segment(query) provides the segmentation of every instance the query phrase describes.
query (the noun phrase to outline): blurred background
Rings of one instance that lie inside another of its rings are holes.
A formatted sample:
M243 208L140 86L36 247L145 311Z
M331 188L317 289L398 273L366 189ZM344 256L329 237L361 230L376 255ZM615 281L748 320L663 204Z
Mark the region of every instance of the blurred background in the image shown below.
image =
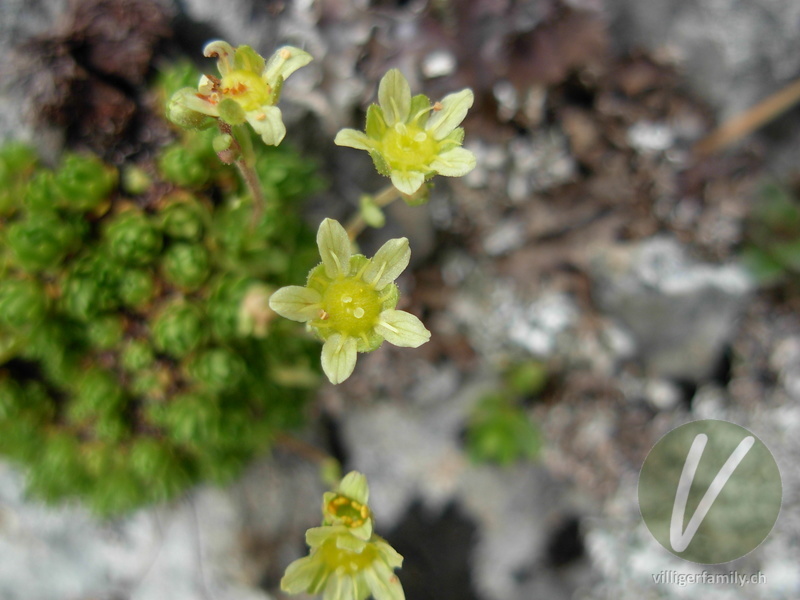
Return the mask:
M478 600L700 598L800 598L800 315L800 181L797 163L800 135L800 4L791 0L228 0L0 0L0 385L0 598L9 600L280 599L279 581L288 563L305 554L304 531L318 524L324 457L367 474L378 531L406 558L400 576L408 600ZM357 212L360 197L384 186L367 155L332 144L340 127L362 127L380 77L395 67L432 100L469 86L476 101L463 125L478 168L462 179L437 178L427 206L390 205L385 228L367 230L358 242L368 257L389 237L409 237L413 264L400 278L401 308L420 316L433 335L430 342L414 350L389 346L360 357L353 377L335 388L319 377L317 343L263 311L264 300L277 285L300 284L316 259L312 233L324 216L345 220ZM676 558L655 542L638 513L637 479L646 454L660 437L681 423L707 418L733 421L755 433L773 452L783 479L783 507L775 528L760 547L734 563L705 567ZM215 37L268 54L284 43L299 46L315 57L287 83L280 101L287 125L286 149L259 154L259 173L269 192L271 222L248 238L235 173L217 164L208 136L181 134L162 119L168 93L216 69L200 52ZM763 573L767 583L745 585L655 584L661 572L695 573Z

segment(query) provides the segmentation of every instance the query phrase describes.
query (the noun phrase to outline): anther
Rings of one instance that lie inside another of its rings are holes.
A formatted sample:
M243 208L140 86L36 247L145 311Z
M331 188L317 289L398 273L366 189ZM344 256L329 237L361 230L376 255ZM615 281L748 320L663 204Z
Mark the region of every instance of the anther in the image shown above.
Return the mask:
M343 296L340 300L344 303L351 303L353 300L354 299L350 296Z
M435 102L433 106L433 110L437 112L441 110L442 110L443 106L442 103L437 101L438 102Z
M353 312L353 316L358 319L362 318L365 314L365 310L361 307L357 307Z
M282 48L280 52L280 57L285 60L287 60L292 57L291 51L285 48Z

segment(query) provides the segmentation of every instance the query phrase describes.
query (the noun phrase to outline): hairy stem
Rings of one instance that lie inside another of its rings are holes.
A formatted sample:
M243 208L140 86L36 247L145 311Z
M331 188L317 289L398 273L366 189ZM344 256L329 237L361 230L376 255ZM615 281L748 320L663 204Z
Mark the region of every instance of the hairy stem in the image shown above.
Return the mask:
M233 162L237 168L251 195L253 202L253 210L250 225L251 229L255 229L263 215L266 207L266 201L254 167L254 156L252 146L249 142L241 143L240 136L236 135L231 125L220 119L218 121L220 132L231 136L232 141L229 154L218 153L222 162L229 164ZM245 131L239 135L250 135Z

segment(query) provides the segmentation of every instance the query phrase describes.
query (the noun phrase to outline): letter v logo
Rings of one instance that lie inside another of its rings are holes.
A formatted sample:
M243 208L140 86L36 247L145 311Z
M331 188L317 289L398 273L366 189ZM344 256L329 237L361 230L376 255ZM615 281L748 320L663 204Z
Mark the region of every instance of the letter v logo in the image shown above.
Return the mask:
M639 476L638 493L639 505L644 522L658 543L675 556L701 564L719 564L738 559L750 552L766 539L777 520L780 510L782 495L781 479L777 464L769 449L756 435L736 424L718 420L698 420L680 426L664 435L652 448L645 459Z
M682 529L688 498L694 478L708 440L708 436L704 434L698 434L695 438L687 456L679 481L675 497L670 525L670 543L674 551L679 553L685 551L695 535L700 525L730 477L753 446L756 439L752 436L748 436L741 441L717 474L701 500L684 531Z

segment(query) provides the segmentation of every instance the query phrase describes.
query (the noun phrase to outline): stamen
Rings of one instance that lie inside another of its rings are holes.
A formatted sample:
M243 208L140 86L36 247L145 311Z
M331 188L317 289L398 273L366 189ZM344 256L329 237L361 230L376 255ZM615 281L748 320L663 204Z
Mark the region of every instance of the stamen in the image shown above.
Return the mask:
M399 330L382 320L378 323L393 332L395 333L399 333Z
M435 112L438 112L442 110L443 108L443 106L441 102L437 101L438 102L435 102L432 108Z
M292 57L291 51L286 48L282 48L280 52L280 57L285 60L287 60Z
M353 313L354 317L358 319L362 318L365 314L365 310L363 308L359 307L353 311Z
M264 121L266 118L266 114L262 112L256 115L255 118L258 121Z
M340 300L344 303L351 303L353 300L354 299L350 296L343 296Z
M381 278L386 268L386 262L383 262L381 265L377 275L374 279L370 284L371 286L375 287L378 282Z

